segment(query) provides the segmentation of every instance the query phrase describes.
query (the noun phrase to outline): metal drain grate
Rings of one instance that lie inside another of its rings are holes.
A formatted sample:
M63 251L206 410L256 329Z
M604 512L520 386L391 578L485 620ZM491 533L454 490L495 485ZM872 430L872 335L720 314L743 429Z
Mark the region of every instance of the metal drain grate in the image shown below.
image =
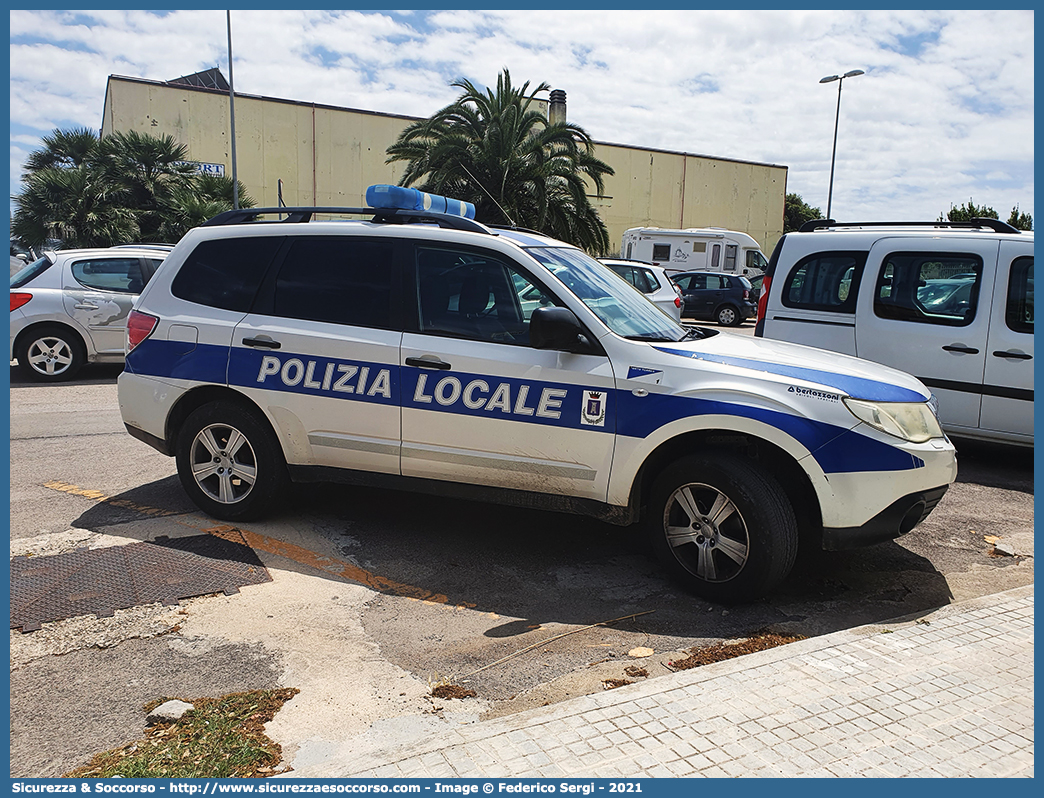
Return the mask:
M268 582L272 579L253 550L246 544L208 535L173 538L160 537L153 541L93 550L81 549L61 555L40 557L15 557L11 559L11 628L27 632L39 629L42 623L88 614L109 618L118 609L158 602L175 605L181 599L218 592L230 595L238 592L240 586Z

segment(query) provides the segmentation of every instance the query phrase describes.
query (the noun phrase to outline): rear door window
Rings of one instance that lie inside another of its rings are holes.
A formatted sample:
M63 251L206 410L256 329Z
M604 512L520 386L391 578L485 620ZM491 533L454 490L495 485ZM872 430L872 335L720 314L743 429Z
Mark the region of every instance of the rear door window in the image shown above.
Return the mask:
M394 244L390 239L376 240L344 236L309 236L296 238L290 246L276 277L271 314L282 317L364 327L389 329L393 324L393 266Z

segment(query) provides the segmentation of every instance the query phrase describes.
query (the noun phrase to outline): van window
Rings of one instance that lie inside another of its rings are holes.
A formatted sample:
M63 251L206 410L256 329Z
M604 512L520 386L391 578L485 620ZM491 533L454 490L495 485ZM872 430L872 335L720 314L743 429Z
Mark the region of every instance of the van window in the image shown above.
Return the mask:
M1006 324L1012 331L1032 334L1034 330L1033 318L1034 308L1034 286L1033 257L1019 257L1012 263L1009 280L1006 310Z
M711 263L711 268L715 270L720 268L721 244L715 244L712 246Z
M376 241L353 237L332 237L299 237L293 242L276 278L273 302L273 316L373 328L390 328L394 245L389 241Z
M735 272L738 248L737 245L730 244L725 246L725 260L724 271L729 272Z
M786 278L781 295L782 304L790 308L850 313L854 313L859 283L867 256L867 252L826 252L808 256L800 261Z
M982 273L982 261L978 256L971 254L941 254L937 252L903 252L891 254L885 257L877 282L874 300L874 314L882 318L951 326L965 326L971 323L975 316Z
M757 250L746 250L746 266L750 269L757 269L763 271L767 268L767 262L761 252Z
M671 255L671 244L654 244L653 249L652 260L659 262L669 262Z

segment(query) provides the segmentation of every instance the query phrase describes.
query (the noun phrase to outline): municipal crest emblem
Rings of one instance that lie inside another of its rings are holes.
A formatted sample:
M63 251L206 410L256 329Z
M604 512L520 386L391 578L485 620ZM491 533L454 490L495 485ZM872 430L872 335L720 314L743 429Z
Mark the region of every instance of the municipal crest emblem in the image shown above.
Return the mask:
M606 396L605 392L595 391L584 391L581 412L581 424L588 426L596 426L603 427L605 423L606 410L605 403Z

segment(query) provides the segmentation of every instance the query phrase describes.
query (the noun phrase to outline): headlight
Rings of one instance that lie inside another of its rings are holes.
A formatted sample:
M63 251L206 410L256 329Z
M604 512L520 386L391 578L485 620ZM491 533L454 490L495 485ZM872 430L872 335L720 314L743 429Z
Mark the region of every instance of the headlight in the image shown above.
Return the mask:
M931 439L944 437L936 417L928 403L885 403L845 398L843 402L853 415L865 423L885 433L915 443L921 443Z

